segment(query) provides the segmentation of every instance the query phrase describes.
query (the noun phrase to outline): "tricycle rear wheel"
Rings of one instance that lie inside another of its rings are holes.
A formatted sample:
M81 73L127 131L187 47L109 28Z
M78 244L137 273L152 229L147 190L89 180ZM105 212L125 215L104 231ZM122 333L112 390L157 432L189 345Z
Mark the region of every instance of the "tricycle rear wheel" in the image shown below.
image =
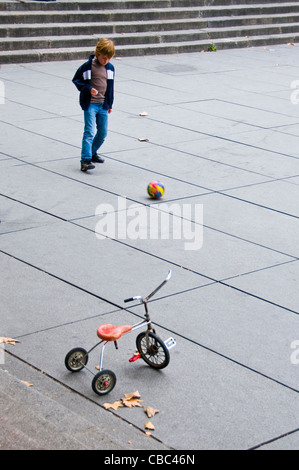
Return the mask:
M87 351L83 348L74 348L68 352L65 358L65 365L68 370L72 372L78 372L82 370L87 363L88 361L88 355Z
M110 370L102 370L94 376L94 378L92 382L92 388L95 393L102 396L107 394L112 391L115 386L116 382L116 376L114 372Z

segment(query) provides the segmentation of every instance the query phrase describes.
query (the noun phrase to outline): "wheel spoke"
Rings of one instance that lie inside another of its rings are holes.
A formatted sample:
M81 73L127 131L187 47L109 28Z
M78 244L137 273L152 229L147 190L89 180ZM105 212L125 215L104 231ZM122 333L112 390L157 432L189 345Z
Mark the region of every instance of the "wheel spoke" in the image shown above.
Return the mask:
M147 333L142 333L138 336L136 341L138 350L145 362L146 362L151 366L155 368L163 368L167 366L170 358L168 350L163 341L152 332Z

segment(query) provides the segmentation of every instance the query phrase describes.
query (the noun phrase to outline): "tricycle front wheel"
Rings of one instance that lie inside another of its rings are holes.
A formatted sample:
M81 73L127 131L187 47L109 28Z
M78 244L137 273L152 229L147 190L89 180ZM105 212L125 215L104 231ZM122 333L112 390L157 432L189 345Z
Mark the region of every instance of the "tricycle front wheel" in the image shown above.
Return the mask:
M170 360L170 355L168 350L165 344L156 334L151 331L145 332L139 334L136 339L136 345L139 353L144 361L149 365L154 368L159 369L165 368L169 364Z

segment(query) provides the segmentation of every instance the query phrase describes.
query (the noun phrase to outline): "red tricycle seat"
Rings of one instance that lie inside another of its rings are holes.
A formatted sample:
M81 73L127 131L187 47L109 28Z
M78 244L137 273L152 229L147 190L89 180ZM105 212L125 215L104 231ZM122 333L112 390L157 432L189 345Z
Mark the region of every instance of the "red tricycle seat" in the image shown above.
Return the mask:
M132 326L130 325L125 325L115 326L111 324L103 324L98 327L97 332L98 337L103 340L108 341L117 341L123 334L128 332L132 330Z

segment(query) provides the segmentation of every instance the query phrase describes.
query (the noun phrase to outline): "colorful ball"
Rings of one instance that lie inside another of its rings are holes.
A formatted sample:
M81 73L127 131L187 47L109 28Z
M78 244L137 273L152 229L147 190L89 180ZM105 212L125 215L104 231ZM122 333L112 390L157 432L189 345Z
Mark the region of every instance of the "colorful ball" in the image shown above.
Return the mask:
M159 181L153 181L149 183L147 190L150 197L154 199L158 199L162 197L165 191L165 189L164 184Z

